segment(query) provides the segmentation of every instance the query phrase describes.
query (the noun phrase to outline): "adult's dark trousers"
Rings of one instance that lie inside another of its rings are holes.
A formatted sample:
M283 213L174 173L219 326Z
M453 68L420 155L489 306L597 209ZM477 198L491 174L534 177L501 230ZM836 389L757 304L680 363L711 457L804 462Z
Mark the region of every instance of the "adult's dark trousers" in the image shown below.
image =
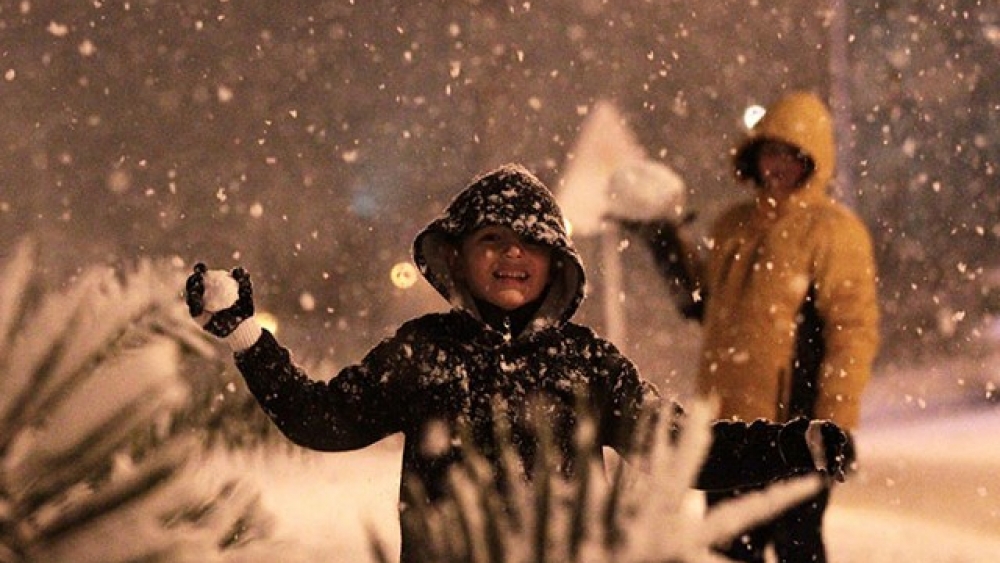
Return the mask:
M765 550L769 544L773 546L779 563L827 563L826 552L822 534L823 517L829 502L830 490L827 486L820 493L788 509L772 520L749 530L737 537L728 545L718 550L719 553L733 560L748 563L765 563ZM706 493L706 501L709 508L719 503L736 498L752 489Z

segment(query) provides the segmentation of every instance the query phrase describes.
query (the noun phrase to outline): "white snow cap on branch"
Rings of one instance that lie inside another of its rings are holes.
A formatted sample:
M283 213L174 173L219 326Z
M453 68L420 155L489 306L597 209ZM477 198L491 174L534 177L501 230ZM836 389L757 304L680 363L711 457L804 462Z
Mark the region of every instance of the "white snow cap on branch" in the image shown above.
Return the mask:
M607 216L636 220L646 220L679 216L683 207L685 186L680 177L669 167L648 157L616 107L608 101L598 101L585 119L560 184L557 198L575 234L582 236L595 235L601 231L603 221Z

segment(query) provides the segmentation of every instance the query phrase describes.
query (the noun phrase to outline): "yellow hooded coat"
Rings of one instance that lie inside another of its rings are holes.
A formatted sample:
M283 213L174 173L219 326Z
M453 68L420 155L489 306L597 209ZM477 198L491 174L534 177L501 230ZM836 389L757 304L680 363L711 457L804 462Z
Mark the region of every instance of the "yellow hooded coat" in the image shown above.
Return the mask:
M814 169L804 185L779 207L759 197L726 211L712 227L704 281L708 296L704 320L705 335L698 382L699 392L721 398L721 417L748 420L763 418L782 422L800 414L832 420L848 430L857 426L860 397L870 376L871 365L878 346L878 313L872 244L866 227L850 210L833 200L826 191L834 171L835 153L831 117L823 102L810 93L793 93L775 104L755 127L737 155L738 162L760 139L775 139L797 147L813 161ZM817 336L803 348L803 320L811 316L819 321ZM803 350L820 351L812 373L802 376ZM810 403L804 410L796 406L795 394L807 393Z

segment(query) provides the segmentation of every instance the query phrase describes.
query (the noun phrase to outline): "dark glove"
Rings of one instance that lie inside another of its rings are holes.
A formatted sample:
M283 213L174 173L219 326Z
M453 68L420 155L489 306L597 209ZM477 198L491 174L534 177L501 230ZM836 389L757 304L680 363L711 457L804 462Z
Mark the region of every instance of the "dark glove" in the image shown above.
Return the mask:
M203 326L206 331L218 337L223 338L230 335L240 323L254 315L254 306L252 298L252 286L249 274L242 268L236 268L231 271L230 275L238 284L237 300L228 307L214 312L206 311L205 302L217 301L217 296L206 295L206 291L219 291L211 286L206 287L206 276L208 270L204 263L199 263L194 266L194 272L187 278L185 296L190 315Z
M787 465L793 470L808 471L817 470L840 482L845 480L847 471L853 466L854 460L853 441L849 433L829 420L812 420L802 417L785 424L779 432L779 449Z

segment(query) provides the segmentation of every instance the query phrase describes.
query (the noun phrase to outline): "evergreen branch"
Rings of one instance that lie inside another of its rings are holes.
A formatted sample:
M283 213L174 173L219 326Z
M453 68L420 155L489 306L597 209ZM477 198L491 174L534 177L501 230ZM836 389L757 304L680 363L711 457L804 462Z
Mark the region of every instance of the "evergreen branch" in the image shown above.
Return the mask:
M0 369L4 369L7 352L10 346L9 340L20 319L25 301L25 296L29 288L34 260L35 247L32 239L24 239L17 244L13 257L0 273L0 280L4 280L0 287Z
M572 474L562 472L562 459L545 428L537 428L535 462L529 476L512 470L518 463L510 460L515 448L504 425L498 425L495 453L503 460L497 472L479 452L470 452L449 474L452 496L409 512L406 522L416 551L426 563L541 563L558 561L572 563L723 563L727 560L715 552L713 547L816 492L817 481L783 483L763 492L723 504L707 515L692 511L685 505L709 448L714 405L705 402L692 407L681 430L673 416L660 417L649 426L648 444L616 468L609 481L593 454L596 447L594 426L588 422L578 424Z
M237 417L250 401L236 400L219 403L225 384L223 362L196 325L189 321L177 292L164 285L180 286L175 273L155 271L146 259L120 279L105 268L87 268L67 290L46 293L34 282L26 255L21 255L0 271L0 462L0 563L76 561L81 563L199 561L269 536L272 529L256 495L238 497L233 492L245 489L232 482L223 485L220 493L206 500L203 492L189 488L193 473L181 471L190 455L204 449L200 422L210 421L209 434L227 432L234 436L249 426ZM177 507L184 497L192 498L201 516L195 521L160 519L157 513L180 514ZM101 542L110 531L133 534L131 542ZM37 292L37 307L27 306L36 300L25 297ZM188 416L187 424L178 423L179 416Z
M86 272L76 286L66 293L50 296L45 305L29 322L27 330L19 336L17 349L26 351L16 356L10 366L9 381L20 382L19 388L10 390L18 399L13 400L0 427L0 451L6 448L16 428L30 425L44 413L51 411L82 381L89 377L93 369L128 347L131 339L144 339L149 332L138 328L150 325L150 319L161 313L163 305L149 298L149 291L135 291L142 296L134 297L104 270L92 269ZM43 337L34 332L37 326L56 328ZM0 399L0 414L4 407Z
M81 305L74 312L66 337L58 348L58 354L28 400L21 416L24 421L32 420L61 402L80 382L89 376L95 366L103 363L127 347L132 338L145 340L148 331L133 330L146 324L142 320L159 312L159 304L152 301L139 302L137 298L127 298L116 280L105 273L93 278L87 292L86 307ZM116 308L116 304L126 304L122 309Z
M28 442L16 445L20 449L31 448L24 457L13 456L8 465L7 474L8 485L21 501L30 507L79 480L80 474L92 474L106 464L110 455L127 445L137 432L147 427L157 415L177 408L184 403L186 393L178 384L173 368L176 346L170 341L160 341L133 352L115 364L102 366L84 386L78 386L71 398L50 415L46 428L28 427L19 435ZM148 366L140 386L131 382L134 373ZM44 447L31 447L41 443Z
M193 440L181 440L166 447L153 458L123 478L113 481L81 502L64 508L51 521L34 523L31 531L26 534L26 538L30 541L56 542L64 535L96 519L125 505L136 501L163 484L181 468L196 444Z

